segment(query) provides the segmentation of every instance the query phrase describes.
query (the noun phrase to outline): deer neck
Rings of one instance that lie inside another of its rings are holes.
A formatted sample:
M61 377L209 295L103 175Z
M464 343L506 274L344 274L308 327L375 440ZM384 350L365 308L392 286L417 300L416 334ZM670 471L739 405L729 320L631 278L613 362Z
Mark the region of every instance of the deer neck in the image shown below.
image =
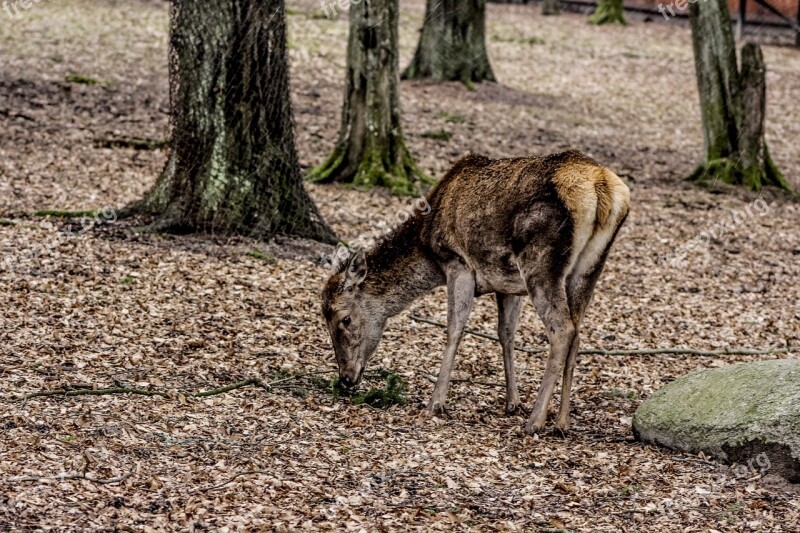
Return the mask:
M418 229L411 224L402 226L381 241L367 253L368 274L365 283L365 293L372 297L387 318L397 315L411 305L415 300L431 291L435 288L446 283L446 279L440 267L421 246Z

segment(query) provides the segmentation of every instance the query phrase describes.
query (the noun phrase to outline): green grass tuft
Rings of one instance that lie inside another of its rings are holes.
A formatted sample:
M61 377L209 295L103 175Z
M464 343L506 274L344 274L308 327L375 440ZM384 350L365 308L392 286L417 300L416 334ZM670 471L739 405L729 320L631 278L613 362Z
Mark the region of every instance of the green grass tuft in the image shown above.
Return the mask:
M424 138L440 141L446 142L451 139L453 134L451 132L444 130L437 130L435 131L430 131L426 132L421 135Z
M407 388L403 380L396 374L388 370L381 370L380 374L385 380L385 386L382 388L373 388L365 393L354 396L352 402L355 405L366 404L376 408L380 408L384 409L396 405L404 406L407 402Z
M4 219L0 219L0 226L14 226L17 224L16 223L10 220Z
M278 263L276 257L270 254L267 254L258 249L254 249L246 254L249 256L258 259L267 263L271 265Z
M627 391L627 392L617 389L612 389L612 390L604 392L604 396L608 398L623 398L631 400L635 399L636 395L635 391Z
M458 124L465 122L467 120L465 116L458 114L452 114L445 112L438 114L438 118L445 120L446 122Z
M311 385L320 390L331 394L334 398L338 398L348 396L352 396L352 391L342 386L339 377L329 378L324 378L317 376L311 376L309 379Z
M535 45L545 44L545 40L539 37L524 37L526 38L522 38L518 39L518 42L522 44Z
M336 18L336 14L334 17L330 17L323 9L319 9L310 13L308 17L313 20L332 20Z
M629 498L642 490L642 486L638 484L631 484L633 485L628 485L618 488L618 493L620 497L625 498Z
M99 211L72 211L58 210L44 209L46 210L41 210L34 213L35 216L44 217L69 218L74 218L93 217L97 215Z
M353 405L365 404L377 408L384 409L396 405L404 406L407 402L407 387L404 381L396 374L390 370L380 369L377 374L368 376L372 377L386 381L383 387L369 389L368 391L356 394L355 389L349 389L342 386L338 377L328 379L317 376L310 376L309 381L311 385L319 390L329 393L335 398L351 397Z
M493 34L490 38L491 41L498 42L515 43L531 45L536 45L545 44L544 38L536 37L522 37L518 38L506 36L502 36L498 34Z

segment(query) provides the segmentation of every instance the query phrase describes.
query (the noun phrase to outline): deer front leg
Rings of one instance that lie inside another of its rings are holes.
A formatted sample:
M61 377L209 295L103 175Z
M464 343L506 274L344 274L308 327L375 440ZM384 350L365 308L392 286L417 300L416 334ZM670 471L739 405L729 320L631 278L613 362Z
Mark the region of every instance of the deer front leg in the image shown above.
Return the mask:
M463 265L459 265L447 269L448 311L447 343L444 353L442 364L432 396L427 408L429 413L433 414L444 411L452 371L457 350L463 335L467 320L472 308L474 298L475 284L474 274Z
M525 428L526 433L536 433L542 430L545 424L548 407L558 379L562 375L576 332L569 310L564 281L537 285L529 289L533 298L534 305L545 326L550 346L550 352L535 404Z
M515 375L514 362L514 338L518 323L522 299L518 296L496 293L498 312L498 336L502 348L506 387L506 414L511 415L521 406Z

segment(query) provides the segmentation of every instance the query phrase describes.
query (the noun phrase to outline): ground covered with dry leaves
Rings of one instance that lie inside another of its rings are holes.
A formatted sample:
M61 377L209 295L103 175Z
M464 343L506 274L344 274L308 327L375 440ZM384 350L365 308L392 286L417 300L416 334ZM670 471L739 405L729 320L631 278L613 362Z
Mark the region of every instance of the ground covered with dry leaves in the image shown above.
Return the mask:
M442 288L392 320L371 367L391 369L408 384L408 404L381 410L334 396L325 384L335 367L316 299L323 278L325 246L286 238L263 242L210 235L170 236L143 233L135 221L115 221L115 210L141 195L154 181L165 160L164 151L108 147L108 139L135 138L161 141L168 136L167 3L155 1L61 0L37 5L0 25L0 363L0 530L55 529L185 530L218 529L519 529L549 531L796 531L800 509L799 492L757 471L742 477L726 467L637 443L631 438L630 417L642 399L672 379L693 370L755 359L797 356L797 352L757 356L584 356L577 367L572 430L566 435L523 436L523 418L503 416L502 360L496 342L469 335L462 344L447 419L421 416L444 345L444 330L410 319L413 314L443 322L447 313ZM472 150L498 157L580 148L617 171L633 188L633 207L587 314L583 346L609 350L667 346L765 348L800 345L800 206L780 194L695 189L679 181L699 159L702 149L690 38L686 26L635 21L628 27L595 28L577 14L543 19L535 6L489 6L489 52L500 84L484 84L471 91L458 84L402 83L403 126L411 149L426 172L439 177L456 158ZM321 162L333 145L339 121L347 18L320 19L318 2L288 1L297 144L305 168ZM765 46L768 75L768 141L775 160L795 185L800 185L799 54L796 48ZM337 187L310 187L325 217L347 241L392 220L411 200ZM132 387L170 392L169 397L137 395L18 398L33 391L84 388ZM402 1L401 64L411 58L425 3ZM542 355L517 354L523 399L530 408L543 367ZM531 305L525 305L517 344L540 347L546 342ZM494 302L483 297L471 317L470 328L492 333L495 322ZM253 377L272 384L201 398L187 395ZM93 221L34 215L44 210L106 210Z

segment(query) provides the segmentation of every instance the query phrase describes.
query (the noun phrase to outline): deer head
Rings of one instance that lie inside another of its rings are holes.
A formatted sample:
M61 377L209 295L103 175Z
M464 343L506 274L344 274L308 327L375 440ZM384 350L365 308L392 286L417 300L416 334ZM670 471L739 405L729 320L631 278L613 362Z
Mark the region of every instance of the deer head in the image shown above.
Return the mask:
M365 281L368 273L366 256L363 249L350 250L340 245L337 249L332 262L332 274L326 283L322 293L322 311L333 345L341 383L348 388L359 383L368 360L379 344L387 319L383 307L379 299L368 294L365 290Z

